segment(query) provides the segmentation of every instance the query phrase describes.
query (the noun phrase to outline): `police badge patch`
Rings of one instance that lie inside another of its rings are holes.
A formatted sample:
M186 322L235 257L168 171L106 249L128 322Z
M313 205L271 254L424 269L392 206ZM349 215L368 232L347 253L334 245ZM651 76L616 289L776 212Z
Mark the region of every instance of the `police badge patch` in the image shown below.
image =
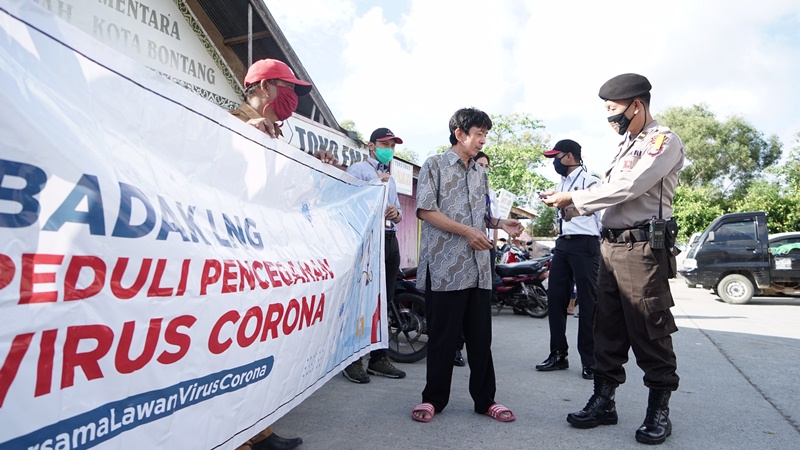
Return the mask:
M653 156L657 156L662 153L664 149L664 145L668 142L669 138L663 134L659 134L659 135L652 137L650 141L651 148L647 152L648 155Z

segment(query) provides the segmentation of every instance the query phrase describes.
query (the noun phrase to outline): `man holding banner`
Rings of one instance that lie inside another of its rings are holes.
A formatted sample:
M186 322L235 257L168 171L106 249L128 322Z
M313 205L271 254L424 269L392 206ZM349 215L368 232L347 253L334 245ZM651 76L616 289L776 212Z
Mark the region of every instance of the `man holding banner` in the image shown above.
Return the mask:
M228 112L274 138L282 135L280 127L282 122L292 115L298 104L298 96L306 95L312 90L312 85L296 78L290 68L283 62L272 59L262 59L251 65L244 80L245 88L245 102L237 109ZM267 427L236 450L288 450L296 448L303 443L301 438L283 438L274 433L271 427ZM331 153L317 156L322 162L337 164Z
M285 120L289 118L298 106L298 96L308 95L312 88L311 84L297 79L289 66L282 62L274 59L262 59L251 65L244 80L245 90L245 102L241 104L239 108L228 112L274 138L283 136L281 128ZM334 165L339 164L331 151L320 151L312 154L323 162Z
M393 301L395 288L395 281L400 265L400 254L399 245L396 235L397 228L396 224L402 220L402 211L397 193L396 184L389 171L389 164L393 159L395 145L404 143L402 139L394 135L392 131L387 128L378 128L371 134L368 146L370 157L349 167L346 171L360 180L370 181L378 178L383 182L388 184L388 199L384 214L385 257L386 299L387 305ZM369 363L365 374L361 359L358 359L345 368L343 375L352 382L361 384L370 382L368 374L376 375L397 379L406 377L405 372L396 368L388 359L385 349L371 351Z

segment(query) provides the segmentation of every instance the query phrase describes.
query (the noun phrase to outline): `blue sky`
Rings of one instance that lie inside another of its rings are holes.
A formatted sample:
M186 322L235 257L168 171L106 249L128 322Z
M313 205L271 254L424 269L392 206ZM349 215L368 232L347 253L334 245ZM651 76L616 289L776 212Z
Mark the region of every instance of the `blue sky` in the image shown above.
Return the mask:
M636 72L647 76L653 85L652 109L656 114L669 107L706 103L719 119L740 114L767 136L777 133L787 152L800 125L800 2L793 0L746 1L742 0L675 0L668 2L619 1L615 2L578 1L462 0L357 1L353 0L272 0L265 2L338 120L352 119L363 134L386 125L405 140L404 146L424 156L447 141L447 120L456 109L470 105L494 114L527 113L543 122L552 143L567 137L581 142L588 170L601 173L615 155L618 137L606 123L606 113L596 91L603 82L619 73ZM550 165L539 170L554 179Z

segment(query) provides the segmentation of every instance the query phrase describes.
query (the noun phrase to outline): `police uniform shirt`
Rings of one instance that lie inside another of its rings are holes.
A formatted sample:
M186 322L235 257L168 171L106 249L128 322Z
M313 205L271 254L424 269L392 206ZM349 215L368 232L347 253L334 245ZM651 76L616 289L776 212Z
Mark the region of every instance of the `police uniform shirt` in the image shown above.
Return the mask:
M558 225L557 229L559 236L570 235L585 235L600 236L601 228L600 219L601 215L599 211L594 212L591 216L582 216L576 217L569 221L564 221L559 210ZM589 174L582 167L563 177L558 187L558 192L564 192L568 191L573 192L587 189L591 187L600 185L600 179Z
M572 192L572 199L579 214L586 215L592 212L605 209L601 221L604 228L617 229L625 229L644 225L654 216L658 217L660 202L663 210L663 218L671 218L673 211L672 202L678 181L678 174L683 165L685 150L680 138L667 127L659 125L654 119L635 137L628 133L610 167L606 173L602 184L585 190Z

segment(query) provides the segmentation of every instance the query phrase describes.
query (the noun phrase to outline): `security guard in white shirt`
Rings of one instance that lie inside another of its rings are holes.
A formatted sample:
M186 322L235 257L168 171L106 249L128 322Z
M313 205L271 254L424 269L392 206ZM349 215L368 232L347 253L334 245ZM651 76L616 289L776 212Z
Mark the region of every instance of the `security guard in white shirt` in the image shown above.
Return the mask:
M569 221L563 221L560 210L557 222L558 234L549 273L548 297L550 336L550 353L547 359L535 367L539 371L563 370L569 368L566 332L567 309L574 283L577 291L577 300L579 308L578 346L582 367L582 378L593 379L591 368L594 364L594 343L592 331L600 255L600 240L601 228L599 211L587 216L577 217ZM581 146L573 140L566 139L557 142L553 149L543 153L546 158L554 158L553 163L555 170L563 178L557 189L560 192L572 192L582 190L600 184L600 179L588 174L582 163Z

